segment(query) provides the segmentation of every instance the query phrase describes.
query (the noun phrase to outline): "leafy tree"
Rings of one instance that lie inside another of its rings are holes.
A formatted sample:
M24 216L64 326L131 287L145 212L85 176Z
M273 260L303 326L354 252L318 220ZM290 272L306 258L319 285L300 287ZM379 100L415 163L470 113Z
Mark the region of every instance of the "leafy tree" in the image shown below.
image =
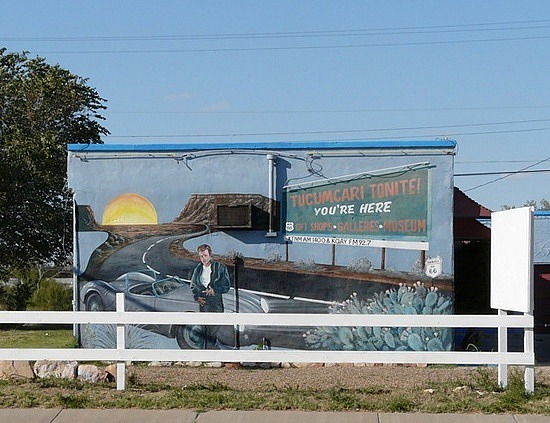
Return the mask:
M23 269L46 264L61 264L67 261L72 249L72 204L66 181L66 143L102 143L101 136L110 133L99 122L104 119L99 113L103 108L106 100L100 97L95 89L87 85L87 79L77 76L59 66L46 64L44 57L29 58L27 53L10 53L0 48L0 280L6 281L15 268Z
M524 203L522 207L534 207L535 210L542 210L540 211L550 210L550 201L545 199L541 199L538 204L538 206L536 200L529 200ZM507 210L517 208L514 206L506 205L502 205L502 210Z
M33 294L39 286L41 274L40 269L28 269L22 270L16 269L12 269L11 275L13 279L7 283L2 283L0 286L0 310L25 310L30 301Z

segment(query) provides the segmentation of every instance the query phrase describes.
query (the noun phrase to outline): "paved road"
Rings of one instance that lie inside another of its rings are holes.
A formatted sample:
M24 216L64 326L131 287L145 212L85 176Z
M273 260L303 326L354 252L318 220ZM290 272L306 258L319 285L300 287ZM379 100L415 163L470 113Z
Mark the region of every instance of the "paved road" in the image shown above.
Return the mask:
M118 410L56 409L0 409L0 423L7 423L158 423L255 423L259 422L266 423L382 423L432 423L436 422L455 423L550 423L550 416L524 415L492 415L470 414L398 414L355 412L312 412L290 411L215 411L200 413L188 410L148 410L130 409Z

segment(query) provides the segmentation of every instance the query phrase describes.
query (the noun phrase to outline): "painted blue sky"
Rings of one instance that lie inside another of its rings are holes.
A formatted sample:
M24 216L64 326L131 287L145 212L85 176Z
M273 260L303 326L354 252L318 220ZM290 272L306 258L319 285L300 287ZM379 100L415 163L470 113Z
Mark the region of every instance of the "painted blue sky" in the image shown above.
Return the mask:
M304 1L135 1L3 0L0 15L0 46L12 51L26 50L87 79L108 102L105 125L112 134L103 140L109 144L147 144L287 141L387 140L452 138L459 143L455 163L455 184L478 202L496 211L503 205L521 206L527 200L549 199L550 173L534 172L550 168L550 79L550 2L544 1ZM521 170L529 172L511 175L497 174L474 176L458 175Z

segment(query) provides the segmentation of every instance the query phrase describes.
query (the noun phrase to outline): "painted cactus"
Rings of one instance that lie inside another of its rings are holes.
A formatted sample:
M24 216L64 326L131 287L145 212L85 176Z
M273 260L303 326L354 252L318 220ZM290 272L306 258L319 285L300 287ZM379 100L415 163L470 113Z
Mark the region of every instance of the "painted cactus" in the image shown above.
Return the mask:
M394 350L401 351L407 350L422 351L443 351L452 349L453 337L452 328L410 327L318 327L304 334L306 345L312 349L345 350L388 351ZM335 303L331 308L331 313L352 314L423 314L427 315L448 314L452 313L452 298L439 292L437 288L426 288L423 283L418 282L412 286L401 284L398 290L392 289L375 294L372 298L365 300L359 299L356 294L351 295L349 299L342 303Z

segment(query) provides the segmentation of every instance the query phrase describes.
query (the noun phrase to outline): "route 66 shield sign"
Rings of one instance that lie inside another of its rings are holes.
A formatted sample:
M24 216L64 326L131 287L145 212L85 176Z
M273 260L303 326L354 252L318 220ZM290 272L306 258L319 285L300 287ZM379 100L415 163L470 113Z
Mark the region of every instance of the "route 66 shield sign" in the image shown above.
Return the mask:
M442 271L442 260L440 256L436 256L438 257L430 257L426 259L425 264L425 275L431 278L435 278L441 275Z

